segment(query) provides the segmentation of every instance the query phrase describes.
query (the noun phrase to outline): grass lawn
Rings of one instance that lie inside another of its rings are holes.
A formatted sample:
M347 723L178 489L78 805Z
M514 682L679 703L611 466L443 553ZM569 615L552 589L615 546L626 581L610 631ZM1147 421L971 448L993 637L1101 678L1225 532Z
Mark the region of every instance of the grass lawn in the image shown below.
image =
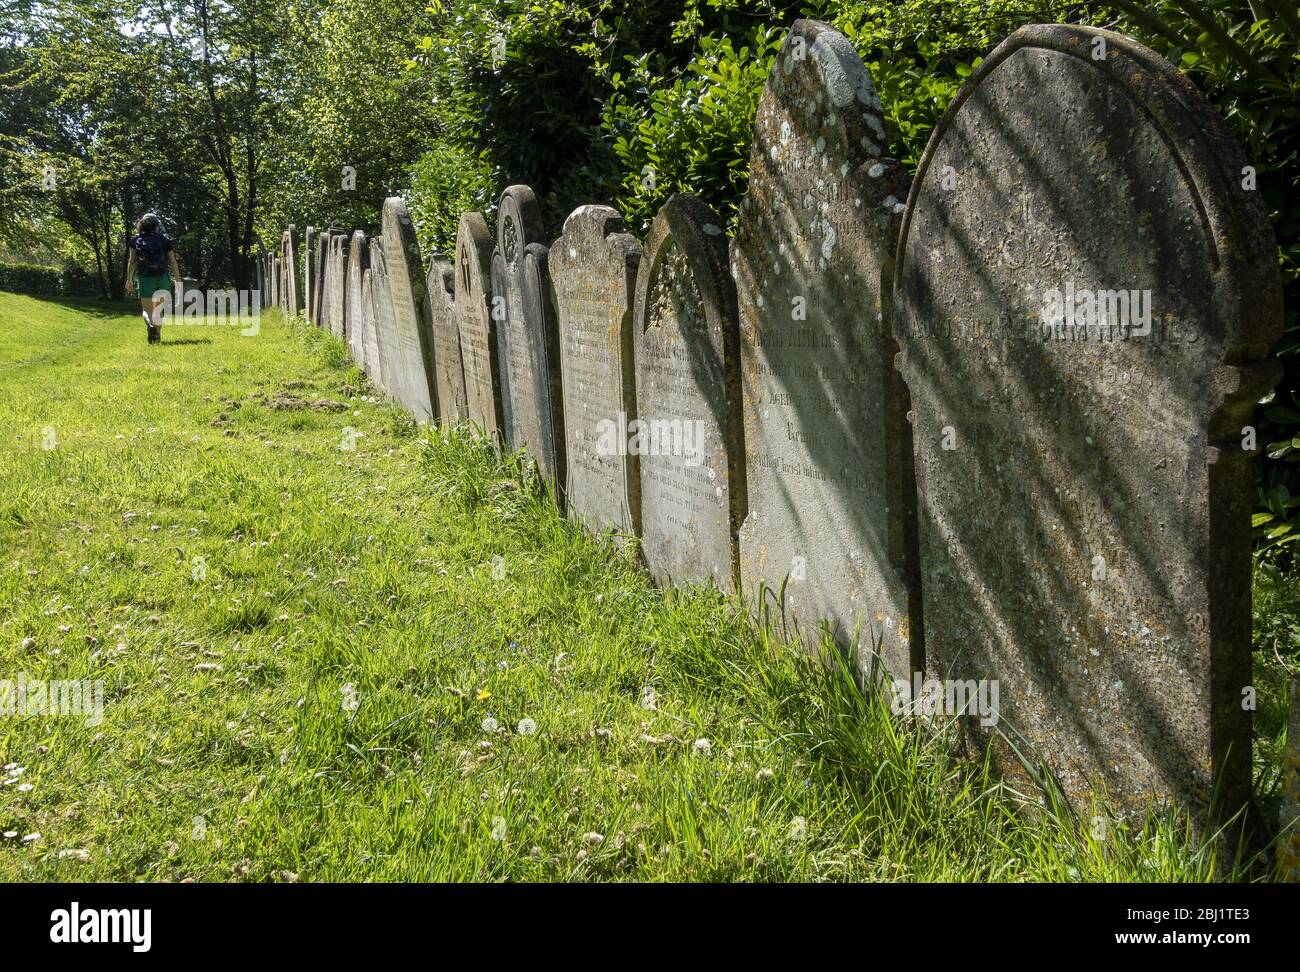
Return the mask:
M256 337L231 328L168 327L161 346L147 346L141 320L119 306L0 297L0 678L104 680L103 723L75 715L0 718L0 833L0 880L262 881L275 880L1206 880L1224 865L1166 817L1102 828L994 785L981 767L954 756L950 732L919 729L892 717L880 696L864 697L839 670L816 665L747 621L716 592L661 593L612 544L571 527L514 461L456 434L418 428L373 393L334 339L266 312ZM1297 585L1281 574L1268 622L1286 637ZM1273 721L1260 749L1278 749Z

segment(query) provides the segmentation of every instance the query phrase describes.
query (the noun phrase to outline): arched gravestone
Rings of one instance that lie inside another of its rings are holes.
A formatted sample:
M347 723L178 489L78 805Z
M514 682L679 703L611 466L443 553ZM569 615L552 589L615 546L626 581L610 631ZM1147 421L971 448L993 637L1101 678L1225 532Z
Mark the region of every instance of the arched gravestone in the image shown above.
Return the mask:
M351 355L360 368L365 368L365 337L367 325L366 317L369 310L363 297L362 287L364 274L369 267L369 244L365 233L358 229L352 234L348 258L347 273L348 294L346 331Z
M582 206L569 215L562 236L550 247L549 266L556 304L566 471L565 498L570 515L593 531L635 535L640 534L640 469L637 455L627 455L628 427L637 417L633 349L632 312L641 247L624 229L618 211L604 206Z
M397 399L402 370L399 344L388 279L386 246L382 236L370 242L370 256L377 354L379 364L380 386L387 396Z
M440 422L450 424L464 422L467 414L464 375L454 309L455 269L452 261L436 253L431 260L426 282L427 315L432 327L434 347L434 369Z
M315 234L314 226L309 225L305 228L303 249L304 257L303 292L305 304L305 314L308 320L312 321L313 307L313 245Z
M634 322L635 363L638 425L627 446L640 455L643 553L657 584L711 581L724 590L734 592L737 568L735 538L745 511L745 477L738 365L738 334L734 283L729 272L726 237L718 217L695 197L675 195L662 208L653 223L638 274Z
M814 20L798 20L770 71L756 115L748 194L743 200L731 257L738 295L748 513L739 535L742 590L755 600L764 586L778 597L784 585L784 612L808 631L825 619L841 644L860 643L866 665L877 645L885 670L906 678L920 666L920 640L911 638L918 601L912 460L906 389L893 366L896 353L885 290L909 178L897 162L883 158L885 141L881 103L863 61L846 37Z
M1250 717L1241 700L1251 676L1250 551L1251 453L1243 450L1243 429L1276 370L1262 360L1281 327L1276 246L1258 195L1242 187L1244 158L1225 125L1186 78L1152 52L1119 34L1083 27L1029 26L1003 41L962 89L930 139L913 187L896 260L897 328L914 409L927 670L942 679L999 681L1000 717L1039 751L1079 807L1104 787L1119 803L1135 807L1153 795L1204 808L1217 778L1225 808L1239 807L1250 795ZM1018 763L979 719L971 729L994 742L1000 763L1014 774Z
M414 226L405 202L399 197L390 197L384 201L382 217L388 280L403 372L398 384L398 397L405 408L418 420L429 420L437 415L432 323L426 317L426 282Z
M511 449L523 448L534 459L542 476L557 486L561 505L565 460L560 401L558 336L550 287L542 216L533 191L525 185L507 187L499 202L497 223L498 237L493 266L493 302L497 325L506 445Z
M363 366L373 385L378 388L383 387L377 331L377 319L374 299L372 273L368 267L362 274L361 306L362 310L362 337L364 361ZM368 256L372 246L367 244Z
M462 214L458 229L456 253L455 316L459 333L466 394L467 418L487 436L496 440L502 427L497 361L496 330L491 314L490 269L493 243L483 216L476 212Z

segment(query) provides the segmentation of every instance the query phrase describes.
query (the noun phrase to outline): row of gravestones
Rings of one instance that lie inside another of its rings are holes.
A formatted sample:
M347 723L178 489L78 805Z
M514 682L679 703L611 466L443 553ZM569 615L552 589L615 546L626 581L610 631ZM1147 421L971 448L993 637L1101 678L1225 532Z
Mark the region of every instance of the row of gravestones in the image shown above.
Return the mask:
M261 308L278 307L288 315L296 315L301 308L300 284L297 272L297 236L295 227L291 226L283 233L277 252L270 252L261 247L254 263L256 285Z
M1078 806L1103 789L1120 806L1168 796L1192 807L1244 805L1250 794L1250 413L1277 375L1266 356L1282 325L1276 243L1239 147L1198 91L1166 61L1129 39L1102 29L1026 26L997 47L962 89L935 131L914 176L886 157L882 107L866 68L848 39L814 20L797 21L769 75L755 121L750 180L730 245L721 220L699 200L675 195L658 214L642 246L607 206L581 206L548 247L533 192L514 185L501 197L494 240L481 213L462 216L453 261L434 255L424 276L410 217L400 199L385 202L379 236L307 228L307 310L313 321L342 338L374 382L420 419L467 423L533 457L572 517L594 529L633 537L658 583L710 582L830 633L893 678L942 680L943 701L991 684L998 711L970 719L972 733L1014 777L1027 741Z

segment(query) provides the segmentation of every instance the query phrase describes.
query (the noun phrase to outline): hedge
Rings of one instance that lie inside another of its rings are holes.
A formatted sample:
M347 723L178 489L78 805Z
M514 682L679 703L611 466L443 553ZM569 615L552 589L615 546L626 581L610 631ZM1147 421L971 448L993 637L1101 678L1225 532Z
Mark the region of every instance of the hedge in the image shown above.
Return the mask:
M10 291L31 295L69 297L91 297L100 295L100 287L95 277L77 266L61 268L19 263L0 263L0 291Z

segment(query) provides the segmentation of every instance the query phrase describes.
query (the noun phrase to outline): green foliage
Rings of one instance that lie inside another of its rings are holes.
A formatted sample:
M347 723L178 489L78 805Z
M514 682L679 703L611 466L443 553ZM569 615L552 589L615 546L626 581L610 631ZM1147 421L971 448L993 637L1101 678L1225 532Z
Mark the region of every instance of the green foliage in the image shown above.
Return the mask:
M784 28L755 28L746 44L736 48L731 38L700 37L699 49L682 72L670 80L654 75L649 54L627 60L627 77L617 74L611 79L613 90L601 122L624 173L616 201L629 225L643 232L667 198L678 191L697 194L730 221L746 188L754 117L767 73L785 35Z
M35 295L65 297L86 297L99 295L98 282L82 268L75 265L58 268L40 265L9 263L0 263L0 290Z
M411 167L412 185L408 200L423 254L454 254L458 224L463 213L475 210L490 212L495 204L495 184L489 164L483 159L454 144L441 143L423 153Z

